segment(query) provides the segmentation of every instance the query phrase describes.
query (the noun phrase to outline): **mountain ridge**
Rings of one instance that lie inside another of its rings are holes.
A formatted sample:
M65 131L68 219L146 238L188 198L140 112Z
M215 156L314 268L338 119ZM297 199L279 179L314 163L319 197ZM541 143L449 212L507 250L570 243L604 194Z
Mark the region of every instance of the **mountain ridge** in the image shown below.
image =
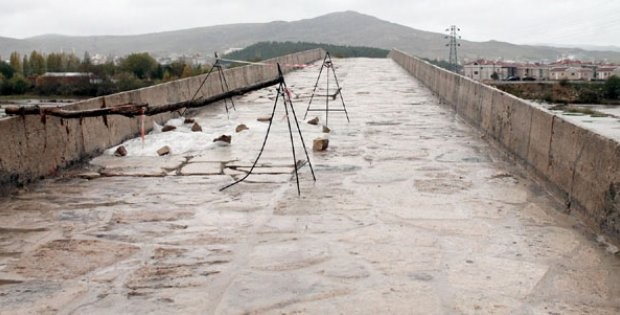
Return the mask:
M47 34L21 39L0 37L0 56L6 59L13 50L23 54L35 50L46 53L64 51L72 51L78 55L85 53L122 56L134 52L148 52L156 56L185 55L210 55L215 51L224 51L230 48L242 48L263 41L298 41L342 45L377 47L385 49L397 48L420 57L446 59L447 53L445 34L415 29L407 26L383 20L373 16L353 11L342 11L311 18L294 21L275 21L264 23L246 23L224 24L143 34L125 35L72 36L59 34ZM478 58L516 60L552 61L564 56L571 56L586 60L606 60L620 63L620 52L606 51L588 51L583 49L528 45L519 45L497 40L482 42L462 40L458 55L470 60Z

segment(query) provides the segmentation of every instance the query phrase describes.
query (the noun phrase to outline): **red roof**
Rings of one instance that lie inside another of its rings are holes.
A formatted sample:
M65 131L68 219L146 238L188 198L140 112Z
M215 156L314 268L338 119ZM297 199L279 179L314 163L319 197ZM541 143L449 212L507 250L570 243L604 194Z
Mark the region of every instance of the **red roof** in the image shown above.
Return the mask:
M570 67L553 67L549 70L552 72L560 72L565 71Z
M466 63L465 65L477 65L486 66L484 65L493 66L508 67L512 67L516 66L516 64L502 61L495 61L483 59L478 59L478 60Z

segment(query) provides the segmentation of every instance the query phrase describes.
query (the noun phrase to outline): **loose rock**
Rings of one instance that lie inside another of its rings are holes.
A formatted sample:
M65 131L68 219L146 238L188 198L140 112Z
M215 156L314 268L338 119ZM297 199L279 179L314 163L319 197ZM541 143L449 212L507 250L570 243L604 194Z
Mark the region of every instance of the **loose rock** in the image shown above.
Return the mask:
M265 117L261 117L257 118L257 121L262 122L268 122L272 120L272 117L270 116L263 116Z
M330 133L331 131L331 129L326 126L323 126L322 128L322 132L325 133Z
M317 138L313 140L313 151L324 151L328 148L329 140L327 139L321 138Z
M162 132L166 132L171 131L176 129L176 127L174 126L169 125L165 125L162 129Z
M220 142L225 142L229 144L231 143L232 137L233 136L227 135L221 135L220 137L213 139L213 142L222 141Z
M413 274L413 278L416 280L423 281L429 281L433 280L433 276L427 273L421 272L419 273L417 273Z
M128 152L127 151L125 147L121 145L116 150L114 154L116 156L123 157L121 156L126 156Z
M237 126L235 130L238 133L244 130L248 130L249 129L245 124L241 124Z
M201 126L197 123L195 121L191 128L191 131L194 132L202 132L202 130Z
M184 120L184 124L191 124L195 123L195 120L192 118L185 118Z
M314 125L318 125L319 121L319 118L317 117L315 117L307 121L308 124Z
M612 255L616 255L620 250L618 247L608 242L604 236L600 235L598 235L596 239L596 240L600 245L608 247L606 248L606 252Z
M161 156L170 154L171 150L169 146L165 146L161 148L157 151L157 152L159 156Z

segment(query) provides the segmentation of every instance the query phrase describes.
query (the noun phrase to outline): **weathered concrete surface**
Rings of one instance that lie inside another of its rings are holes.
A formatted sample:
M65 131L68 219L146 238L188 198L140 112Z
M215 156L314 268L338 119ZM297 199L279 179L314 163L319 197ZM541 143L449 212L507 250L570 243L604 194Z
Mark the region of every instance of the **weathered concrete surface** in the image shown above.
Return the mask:
M195 118L204 127L205 139L232 131L242 122L251 128L236 135L231 145L206 147L148 164L160 170L182 164L162 177L105 176L89 180L72 177L45 180L17 195L0 200L0 309L3 314L45 313L104 314L115 313L260 314L617 314L620 310L620 264L617 257L608 254L578 222L560 212L552 197L485 141L450 108L440 104L425 87L390 60L334 60L352 122L347 124L343 113L330 113L330 146L325 152L310 152L318 180L313 183L307 166L301 169L302 196L298 197L290 174L263 174L249 176L249 181L219 193L218 189L233 180L227 175L179 175L185 170L201 170L191 163L222 163L223 173L238 176L242 171L231 169L247 167L259 149L267 124L255 119L271 112L274 90L264 90L236 99L237 111L227 120L223 105L208 107ZM265 171L271 167L283 172L292 162L286 124L281 107L274 117L274 125L260 165ZM317 67L288 75L288 84L300 98L295 100L297 113L301 115L317 74ZM128 157L103 157L93 163L121 170ZM307 142L321 133L322 127L301 124ZM189 141L200 143L192 132L186 132ZM130 154L140 143L125 144ZM146 137L147 145L157 134ZM208 174L214 165L204 166Z
M527 102L494 88L444 70L397 50L392 50L390 57L419 79L442 99L453 106L459 114L516 157L542 179L546 181L567 206L568 210L577 210L585 221L614 237L620 239L620 158L620 140L613 136L617 133L601 134L604 128L591 129L585 124L576 122L539 107L533 106Z
M42 177L54 174L59 170L86 157L95 155L110 147L138 134L140 130L140 119L117 116L77 119L67 120L49 117L44 121L39 117L29 117L16 117L0 118L0 131L3 135L0 139L0 189L22 185ZM145 88L82 101L66 106L67 109L77 109L81 110L115 106L130 103L147 103L151 106L156 106L190 100L207 74ZM265 67L253 65L224 70L230 90L277 78L277 67ZM283 64L300 64L307 63L323 58L324 51L316 49L271 59L266 61L272 63L279 62ZM198 96L209 97L223 93L218 76L211 76ZM175 116L173 112L145 118L145 126L150 130L153 122L161 123ZM294 68L284 66L283 71L288 72Z

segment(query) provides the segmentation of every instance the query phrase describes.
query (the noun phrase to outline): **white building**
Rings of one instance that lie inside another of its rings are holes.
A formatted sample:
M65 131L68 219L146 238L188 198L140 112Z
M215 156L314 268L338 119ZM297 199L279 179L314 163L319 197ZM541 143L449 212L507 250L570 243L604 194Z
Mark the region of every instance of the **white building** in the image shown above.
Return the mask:
M536 64L520 64L516 66L516 76L522 79L527 78L532 78L539 81L549 80L550 77L549 66L547 65L535 63Z
M467 63L463 66L463 72L464 76L465 76L478 81L486 81L493 80L494 74L496 74L496 77L499 81L515 74L515 69L514 65L502 62L491 61L487 60L480 59L473 62Z
M532 63L512 63L500 61L492 61L481 59L467 63L463 67L463 74L467 77L482 82L495 80L503 80L510 79L543 81L552 80L574 80L587 81L595 79L601 80L605 80L613 75L620 77L620 67L612 64L605 65L590 63L583 63L578 60L562 60L552 64Z
M613 71L618 71L620 74L620 68L617 66L601 66L596 68L596 79L599 80L606 80L610 77L616 73ZM618 76L618 74L615 75Z
M560 80L564 79L571 80L590 80L594 78L594 71L592 68L588 68L577 66L558 66L550 68L550 78L553 80Z

